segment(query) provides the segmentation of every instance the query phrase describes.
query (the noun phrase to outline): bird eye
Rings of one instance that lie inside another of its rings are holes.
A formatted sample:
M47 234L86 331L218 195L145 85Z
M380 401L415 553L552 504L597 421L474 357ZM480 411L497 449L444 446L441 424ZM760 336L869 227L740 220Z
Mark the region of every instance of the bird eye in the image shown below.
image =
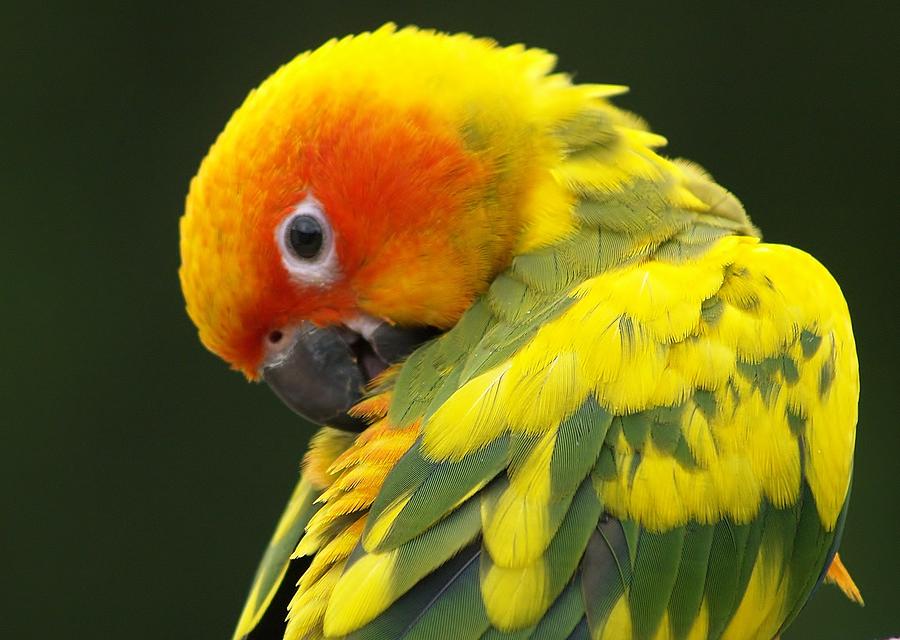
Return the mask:
M310 260L316 258L322 247L324 239L323 229L319 221L311 215L301 214L293 217L289 222L287 228L287 240L290 247L298 258Z
M294 280L305 285L327 286L339 277L338 263L335 248L335 236L324 208L312 195L307 195L282 221L275 230L275 239L281 255L282 263Z

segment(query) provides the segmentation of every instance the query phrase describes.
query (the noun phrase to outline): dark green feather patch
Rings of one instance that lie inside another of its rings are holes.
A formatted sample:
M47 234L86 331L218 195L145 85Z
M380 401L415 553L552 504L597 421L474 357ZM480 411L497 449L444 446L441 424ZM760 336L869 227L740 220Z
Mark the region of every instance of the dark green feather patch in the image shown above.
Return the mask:
M715 527L711 525L703 525L696 523L691 523L685 526L685 538L677 575L668 606L668 612L672 635L678 640L685 638L696 620L701 608Z
M646 530L642 531L638 542L637 555L634 565L632 582L629 594L629 603L632 621L632 632L635 640L649 640L653 638L666 610L676 578L685 538L685 527L676 527L664 533L652 533Z
M565 495L574 492L582 480L596 464L608 429L612 421L613 416L600 406L596 399L590 396L577 410L561 422L558 430L550 465L552 491L554 495Z
M581 590L585 609L587 626L594 635L601 629L619 598L623 597L632 581L631 559L625 533L619 520L604 515L591 534L582 560L581 581Z

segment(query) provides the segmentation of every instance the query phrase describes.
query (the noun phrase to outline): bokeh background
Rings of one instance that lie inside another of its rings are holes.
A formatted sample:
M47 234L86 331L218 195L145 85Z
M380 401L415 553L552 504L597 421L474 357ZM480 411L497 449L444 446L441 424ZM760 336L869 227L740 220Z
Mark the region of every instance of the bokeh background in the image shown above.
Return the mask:
M900 516L897 303L897 15L889 15L890 3L821 3L517 2L507 4L465 1L432 3L342 2L5 2L0 9L0 490L0 638L224 638L229 635L258 559L292 485L309 431L262 387L249 385L201 348L184 311L177 280L177 224L190 177L213 139L248 91L284 61L332 36L373 28L389 20L492 36L505 43L524 42L558 52L561 66L581 80L630 84L633 92L617 102L639 113L670 140L669 154L694 158L739 195L770 241L789 242L815 254L841 282L854 316L863 380L854 495L841 553L867 598L866 609L854 607L829 586L821 590L785 638L868 639L900 634Z

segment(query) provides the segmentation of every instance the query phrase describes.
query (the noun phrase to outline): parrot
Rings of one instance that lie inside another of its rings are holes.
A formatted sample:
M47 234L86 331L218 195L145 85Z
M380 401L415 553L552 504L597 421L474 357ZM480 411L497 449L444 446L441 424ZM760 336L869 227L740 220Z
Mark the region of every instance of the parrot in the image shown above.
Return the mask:
M612 104L626 86L575 82L546 50L389 23L378 29L330 41L289 61L249 94L212 145L191 182L180 224L180 278L186 309L203 345L251 381L262 381L315 431L298 439L299 480L269 542L234 632L235 639L419 639L770 640L781 636L822 582L835 582L853 600L863 600L837 553L851 488L860 374L848 306L836 281L814 257L794 247L764 242L738 198L693 162L662 155L666 140L637 116Z

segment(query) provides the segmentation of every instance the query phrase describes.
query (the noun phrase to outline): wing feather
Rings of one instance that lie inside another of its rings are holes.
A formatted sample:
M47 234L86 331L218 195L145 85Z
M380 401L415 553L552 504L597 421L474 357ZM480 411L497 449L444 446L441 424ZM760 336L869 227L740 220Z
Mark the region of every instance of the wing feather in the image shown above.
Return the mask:
M596 140L579 152L586 129L572 124L565 135L571 146L556 178L579 196L572 213L579 225L565 241L517 256L454 328L414 353L386 387L391 395L387 413L332 470L337 476L298 551L318 555L353 524L365 528L352 554L323 561L314 578L339 573L322 612L319 600L309 628L330 638L441 637L447 627L459 638L771 638L797 613L833 555L848 490L855 430L858 371L847 309L836 283L816 261L796 249L760 243L738 201L693 165L663 160L647 146L655 140L618 118L613 138ZM378 441L399 437L406 434L375 463ZM299 590L315 590L317 579L308 579Z

